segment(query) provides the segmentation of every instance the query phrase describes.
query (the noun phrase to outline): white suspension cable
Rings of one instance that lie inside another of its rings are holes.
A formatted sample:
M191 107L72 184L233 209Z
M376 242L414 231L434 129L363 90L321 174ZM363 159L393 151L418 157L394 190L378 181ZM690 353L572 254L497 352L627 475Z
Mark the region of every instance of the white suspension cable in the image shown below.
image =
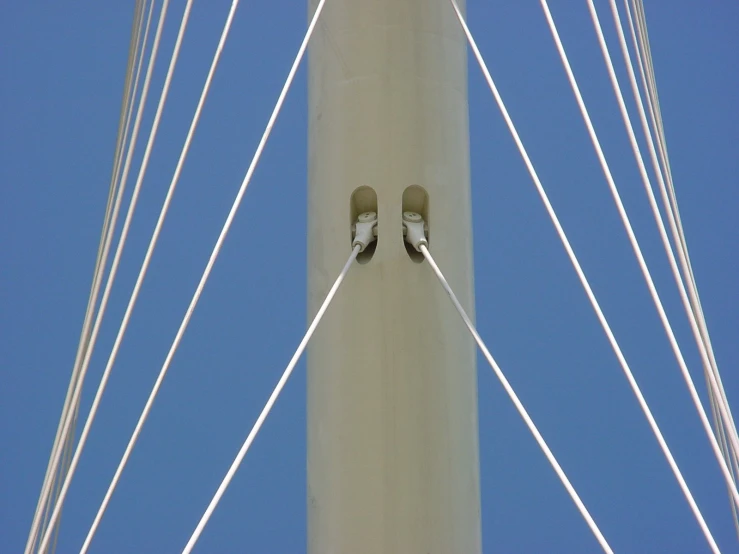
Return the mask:
M717 441L680 349L645 260L625 209L583 99L547 4L547 0L540 0L542 6L568 78L582 115L618 211L652 298L685 381L704 428L726 480L733 488L736 498L739 502L739 493L731 478L731 474L721 452Z
M707 392L711 403L713 422L714 427L718 436L719 443L722 453L728 464L731 472L733 482L737 484L737 458L729 446L726 437L726 431L720 420L716 404L714 391L709 387ZM734 526L739 538L739 507L732 497L729 490L729 501L731 508Z
M552 452L496 361L487 348L472 322L457 298L443 274L425 245L421 244L419 248L454 305L465 325L470 332L472 336L522 418L581 514L602 548L605 552L612 553L613 551Z
M660 149L660 156L671 194L667 189L649 130L649 126L643 113L644 109L641 99L628 52L624 51L627 61L632 87L640 112L641 123L649 146L653 167L657 176L662 200L674 241L678 246L678 254L683 275L689 287L691 309L698 322L701 336L710 360L710 368L719 387L711 401L713 410L719 410L717 402L723 402L726 412L730 415L730 406L721 379L701 305L678 209L667 153L661 116L654 108L656 96L656 83L652 72L651 79L647 79L644 68L647 63L642 61L643 54L636 36L629 6L625 0L626 11L642 80L647 96L647 102L658 145ZM725 423L729 432L736 436L736 427L732 416L728 422L722 416L721 420ZM622 50L626 48L619 16L617 26L622 44ZM642 5L640 28L645 29L642 38L646 41L646 23L643 19L643 7ZM709 389L713 388L707 368L706 378ZM618 11L612 4L612 10L616 19ZM736 458L736 452L732 455Z
M642 74L645 81L645 89L647 93L652 113L655 135L658 139L661 151L660 154L663 158L663 166L666 172L668 182L672 184L671 168L669 162L663 123L657 90L650 43L648 36L643 2L631 0L634 7L638 28L639 42L642 46L638 50L642 54L640 57L643 63L642 70L646 73ZM678 206L675 200L672 204L673 210L677 210Z
M473 37L455 1L450 0L464 31L471 48L477 60L509 130L553 224L603 329L629 383L675 477L713 551L718 554L719 549L692 495L651 411L611 329L565 233L511 118Z
M193 296L160 371L135 428L85 540L80 553L85 554L89 546L134 447L175 354L194 311L240 205L288 92L291 86L325 1L321 0L318 6L284 84L257 148L221 231Z
M65 495L77 466L83 450L114 364L139 294L143 281L145 277L175 190L196 129L226 40L239 2L235 0L232 5L213 60L182 150L172 179L145 256L112 349L97 390L71 463L68 476L62 489Z
M341 272L329 291L324 301L305 334L256 421L209 504L196 527L182 552L184 554L190 554L239 467L284 387L301 357L311 338L361 249L361 245L356 245L353 249Z
M689 297L668 238L664 223L656 201L626 108L605 41L596 14L593 18L622 114L647 192L652 210L659 229L665 250L668 256L673 274L701 356L708 384L709 398L714 418L714 427L718 436L720 449L732 473L732 481L736 483L736 467L737 453L733 448L729 453L727 441L735 443L739 442L729 404L722 386L717 366L709 353L709 346L700 324L700 310L694 309L697 303L697 288L693 279L675 222L675 218L669 205L665 203L669 223L677 249L684 275L693 298ZM633 93L660 189L664 194L665 186L653 140L650 133L643 101L638 86L619 12L615 0L610 0L612 15L616 24L617 33ZM732 510L736 513L736 503L732 501ZM735 523L739 530L739 519L735 518ZM717 410L721 420L715 418ZM726 439L733 434L734 440Z
M103 294L99 311L95 321L90 339L90 344L85 355L80 374L83 379L88 368L94 346L104 314L133 216L141 187L158 129L182 42L187 25L193 0L188 0L183 15L163 87L135 186L130 201L116 250ZM146 91L151 77L164 23L169 0L164 0L152 49L151 60L148 68L144 86ZM50 526L56 520L63 504L73 473L68 472L58 500L56 504L50 522ZM124 169L122 180L126 181L131 159L129 155ZM41 544L43 550L49 539L49 534L47 531ZM71 417L65 425L67 434L71 426ZM79 398L80 388L75 393L74 402ZM141 111L137 116L137 123L140 123ZM142 91L142 101L146 100ZM133 154L131 149L128 154Z
M733 482L737 484L737 476L739 472L739 463L736 451L728 445L727 435L733 433L736 437L736 428L717 365L703 313L682 227L672 184L660 114L655 114L652 98L656 98L656 83L647 79L644 69L643 52L636 34L628 0L624 0L625 9L638 65L647 99L647 103L654 129L655 138L660 148L661 160L673 194L669 196L666 189L662 168L658 159L635 74L617 7L615 1L611 0L611 9L617 28L622 51L628 71L633 94L639 111L641 124L650 152L650 156L659 187L673 239L677 247L682 273L687 284L690 295L689 303L686 307L695 336L697 319L699 348L703 345L701 351L713 421L722 455L729 466ZM739 512L737 503L729 492L730 501L735 528L739 536ZM721 413L718 403L723 403L730 420L726 422ZM715 391L709 373L713 373L715 379L720 389ZM639 27L646 29L646 23L642 20ZM685 306L684 290L680 291ZM643 19L643 5L640 15Z
M697 319L691 308L687 292L683 283L674 253L660 212L636 137L616 74L595 7L592 0L588 0L588 5L600 46L606 65L631 145L658 229L676 282L704 365L712 388L716 391L720 390L708 356L707 350L700 331ZM733 429L733 419L728 407L728 403L720 402L718 406L724 422L729 429ZM728 437L736 452L739 452L739 438L733 431ZM621 32L622 47L626 46L618 15L618 7L614 13L617 27ZM685 371L692 382L692 378L686 367ZM634 234L635 249L639 248ZM615 9L615 1L611 0L611 7ZM665 313L663 324L669 321ZM644 268L649 275L645 262ZM631 76L635 79L632 68ZM625 226L628 218L624 222ZM672 334L671 329L668 334ZM626 212L624 208L624 217Z
M57 478L51 476L51 461L57 449L63 447L60 443L61 434L66 416L69 410L73 392L78 382L79 363L86 347L97 300L99 286L98 282L104 269L105 263L102 259L104 245L109 234L111 212L113 208L118 183L117 172L119 154L122 149L122 140L124 133L124 118L129 110L131 87L131 79L139 46L138 39L143 21L142 0L137 0L132 28L131 42L129 48L129 55L124 84L124 91L116 143L113 168L99 246L93 273L93 279L84 318L76 356L62 411L42 487L42 491L34 516L31 533L26 548L26 553L34 549L36 538L36 519L40 516L40 509L44 503L44 511L48 510L48 505L51 497L47 494L48 480ZM41 527L45 527L46 521Z
M726 437L726 430L720 421L716 404L715 396L709 387L709 397L711 404L714 427L716 429L722 453L731 471L732 480L736 485L737 481L739 462L733 451L729 446ZM733 499L730 488L727 487L734 525L738 538L739 536L739 504Z
M694 284L695 280L687 251L687 247L678 208L667 150L666 141L657 92L649 42L642 2L632 0L637 20L639 38L635 31L628 3L624 0L631 30L641 76L647 98L647 102L663 169L669 192L663 193L662 199L666 212L674 214L680 245L684 249L687 262L686 280ZM697 309L702 313L699 299L697 299ZM707 341L710 346L710 339L706 336Z
M646 91L651 120L653 124L668 187L669 200L663 197L666 209L675 214L675 218L680 238L680 242L686 253L688 267L691 282L695 283L693 272L689 256L687 256L687 246L678 207L667 148L666 139L659 101L649 39L647 31L644 7L642 1L634 1L633 4L637 18L639 39L636 38L632 23L632 33L636 46L636 50L640 53L639 60L640 70ZM700 309L700 300L696 308ZM711 338L706 337L709 343Z
M125 117L125 124L122 136L118 136L116 142L113 173L103 226L105 239L100 244L92 288L91 302L88 302L89 314L83 326L84 334L79 343L85 347L77 349L80 356L76 356L73 373L74 388L70 385L65 403L72 402L76 394L76 400L69 410L74 412L70 430L63 447L61 464L54 479L54 494L48 496L45 511L44 522L40 529L45 530L53 507L59 498L62 482L67 474L74 446L75 432L79 410L81 391L84 384L84 376L80 374L82 361L90 345L90 340L92 319L107 261L110 246L116 229L110 225L112 215L115 213L116 219L122 202L122 195L116 196L115 192L121 187L120 173L129 135L129 129L133 115L133 108L144 57L154 3L152 0L147 18L143 41L141 45L132 88L129 82L125 89L124 97L129 105ZM61 512L56 521L51 552L55 552L59 531ZM65 411L59 422L58 434L61 438L65 421ZM140 25L136 37L137 42L141 31ZM127 82L129 76L127 67Z
M77 403L79 399L79 394L76 389L82 385L79 374L84 356L89 346L91 319L85 321L83 332L85 336L84 344L81 340L74 366L73 375L75 386L70 383L70 390L72 394L69 400L69 406L73 403L72 397L77 394ZM107 234L103 246L102 258L106 260L115 230L119 210L125 186L125 180L120 180L118 186L118 191L116 196ZM61 456L61 447L63 443L59 442L52 455L49 470L57 470L59 457ZM96 298L102 281L102 274L105 266L101 266L93 281L93 293ZM66 409L60 422L60 429L58 436L61 440L64 429L68 427L69 410ZM143 97L141 97L137 111L137 115L143 112ZM44 494L48 494L49 490L44 489ZM135 135L131 142L131 144L135 143ZM138 128L134 127L134 136ZM51 482L47 485L51 487ZM129 156L131 151L129 147Z
M65 475L68 467L65 461L61 468L55 467L53 460L60 455L57 450L62 449L62 455L70 449L73 443L70 437L65 443L61 442L65 421L70 411L75 411L73 425L76 420L76 413L79 408L79 401L72 407L72 398L76 389L82 387L83 383L79 376L81 362L89 343L89 336L102 278L106 265L108 251L115 229L111 222L116 220L120 206L121 192L116 194L120 187L119 170L128 134L139 77L144 55L153 5L152 0L143 37L143 42L139 45L144 16L144 0L139 0L136 6L132 28L132 35L126 74L120 119L116 143L113 168L106 209L90 292L78 348L69 385L41 491L25 550L26 554L34 550L39 532L46 528L51 503L57 500L52 497L51 490L52 485L56 489L59 476ZM132 80L135 65L135 76Z
M649 47L646 35L646 28L642 27L643 21L643 14L634 1L633 3L639 28L639 38L637 38L629 7L628 0L624 0L632 37L649 110L654 132L655 139L660 150L660 154L667 182L672 183L671 170L668 158L661 116L658 110L658 99L656 91L656 83L653 79L653 75L651 64L651 58L645 50ZM667 201L665 208L669 213L673 213L677 205ZM681 246L684 241L680 240ZM640 47L643 43L644 48Z
M629 52L619 13L615 0L611 0L611 7L613 16L616 23L621 48L626 64L633 93L639 111L641 124L649 147L651 159L658 182L673 239L678 246L678 252L684 277L690 288L690 303L696 319L701 323L701 332L706 349L711 360L710 364L719 379L718 369L713 354L703 316L696 284L691 267L684 235L679 220L679 212L676 213L677 203L675 198L670 199L665 186L665 182L647 120L643 102L636 80L635 73ZM634 31L633 23L627 1L625 0L630 28L644 85L647 92L647 100L655 127L655 135L660 148L666 153L666 149L663 148L664 142L660 136L664 134L658 130L662 126L656 122L655 115L651 104L650 97L656 95L656 91L650 92L652 88L646 79L640 57L641 53ZM662 160L666 164L665 173L669 173L669 161L665 155ZM726 397L722 387L722 397ZM667 180L671 182L670 175ZM725 401L728 409L728 401Z
M50 510L51 502L56 502L59 496L61 485L61 476L66 475L73 450L74 442L74 427L72 432L63 451L62 465L58 476L54 484L54 495L49 499L52 499L46 510L46 519L50 514ZM61 512L57 519L56 524L52 529L52 539L51 546L48 552L55 553L60 529ZM73 421L76 422L79 410L79 403L74 407ZM46 521L40 529L47 529Z
M687 244L679 211L668 153L664 128L659 101L649 39L647 31L646 19L642 0L631 0L637 16L639 38L634 34L633 21L630 25L636 50L640 54L638 58L642 78L647 95L647 99L651 120L653 124L668 187L667 196L663 196L663 201L666 210L674 214L681 245L685 253L687 264L686 278L697 290L696 282L687 248ZM702 329L714 366L716 364L699 297L695 296L694 308L700 315ZM627 11L630 15L627 3Z

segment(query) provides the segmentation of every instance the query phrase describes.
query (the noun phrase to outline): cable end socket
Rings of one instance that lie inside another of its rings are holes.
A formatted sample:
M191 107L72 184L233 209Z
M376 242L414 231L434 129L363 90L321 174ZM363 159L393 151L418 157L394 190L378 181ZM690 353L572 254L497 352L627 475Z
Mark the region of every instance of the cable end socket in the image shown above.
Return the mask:
M428 247L428 242L427 233L428 229L422 216L415 212L405 211L407 212L403 212L403 222L404 240L412 246L415 250L421 252L421 245Z
M360 252L363 252L370 244L376 240L377 232L377 212L364 212L358 216L357 221L353 226L353 230L354 236L352 242L352 247L360 246Z

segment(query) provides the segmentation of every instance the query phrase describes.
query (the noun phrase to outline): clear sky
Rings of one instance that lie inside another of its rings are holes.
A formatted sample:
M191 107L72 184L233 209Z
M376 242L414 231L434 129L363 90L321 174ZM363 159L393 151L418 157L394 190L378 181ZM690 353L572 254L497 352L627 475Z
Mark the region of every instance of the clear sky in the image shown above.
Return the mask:
M0 552L20 552L30 525L77 347L106 199L132 15L131 2L87 2L6 3L0 27ZM469 73L477 319L480 330L613 547L620 552L702 553L708 549L585 297L482 78L471 60ZM303 66L152 413L94 541L93 552L178 552L184 545L302 335L306 320L306 72ZM469 22L534 162L630 363L723 552L739 552L723 482L622 228L537 2L468 1ZM242 2L154 259L65 507L58 552L79 549L194 290L304 32L307 13L303 1ZM678 198L712 339L730 401L739 398L739 217L739 33L739 3L727 0L647 2L647 19ZM486 552L595 552L598 546L488 367L479 360L479 390L483 544ZM202 537L198 552L301 552L305 550L305 364L301 363ZM230 4L225 0L196 2L129 240L84 393L82 414L87 412L141 262ZM694 377L705 393L699 360L634 162L584 1L554 1L551 7L618 184ZM158 96L184 2L175 1L171 9L151 95ZM622 81L627 82L606 1L596 2ZM148 103L143 133L149 132L155 101Z

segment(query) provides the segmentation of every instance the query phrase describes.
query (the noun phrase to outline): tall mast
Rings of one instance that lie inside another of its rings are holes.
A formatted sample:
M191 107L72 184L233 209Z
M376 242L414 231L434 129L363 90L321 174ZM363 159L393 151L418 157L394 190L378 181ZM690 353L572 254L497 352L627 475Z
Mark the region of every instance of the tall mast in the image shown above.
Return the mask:
M312 40L309 56L308 298L311 318L351 250L351 226L361 212L377 212L378 239L351 272L310 345L308 357L308 547L310 553L473 553L481 551L476 370L474 345L428 265L417 252L409 252L403 240L403 211L419 212L428 223L430 248L468 312L474 313L466 53L465 39L448 0L329 0ZM311 14L318 0L309 0Z

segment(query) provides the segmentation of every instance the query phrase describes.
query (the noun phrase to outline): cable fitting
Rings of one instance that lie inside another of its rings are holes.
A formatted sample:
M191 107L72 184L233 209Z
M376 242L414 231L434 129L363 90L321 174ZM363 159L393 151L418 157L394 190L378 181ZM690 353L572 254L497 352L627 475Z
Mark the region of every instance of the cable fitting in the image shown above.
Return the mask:
M352 227L353 236L352 247L360 246L360 252L362 252L366 249L368 245L375 241L377 236L377 212L364 212L358 216L357 221Z
M416 251L421 251L421 245L428 247L428 240L427 238L428 228L422 216L415 212L407 211L403 213L403 230L404 240L410 244Z

